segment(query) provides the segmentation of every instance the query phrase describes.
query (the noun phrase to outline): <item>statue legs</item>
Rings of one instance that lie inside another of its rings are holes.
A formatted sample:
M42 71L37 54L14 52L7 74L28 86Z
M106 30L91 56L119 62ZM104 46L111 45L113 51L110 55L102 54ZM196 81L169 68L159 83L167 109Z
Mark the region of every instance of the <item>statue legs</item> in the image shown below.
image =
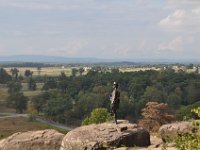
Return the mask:
M111 107L112 116L113 114L115 121L116 125L117 123L117 110L113 104Z

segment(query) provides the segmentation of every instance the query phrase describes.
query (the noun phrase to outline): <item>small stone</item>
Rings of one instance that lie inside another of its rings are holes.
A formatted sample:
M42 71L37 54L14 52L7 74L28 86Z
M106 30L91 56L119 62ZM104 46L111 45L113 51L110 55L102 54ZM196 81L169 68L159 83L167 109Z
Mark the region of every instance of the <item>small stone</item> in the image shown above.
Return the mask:
M121 132L127 130L128 128L126 125L125 127L121 127L120 130Z

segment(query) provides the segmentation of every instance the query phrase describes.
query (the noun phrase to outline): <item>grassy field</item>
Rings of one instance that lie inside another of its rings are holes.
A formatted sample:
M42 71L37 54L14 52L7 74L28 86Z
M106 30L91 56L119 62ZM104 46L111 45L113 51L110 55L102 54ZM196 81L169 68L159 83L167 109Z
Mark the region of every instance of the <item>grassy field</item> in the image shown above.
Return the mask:
M36 96L40 94L41 92L42 94L42 88L44 84L45 83L37 83L37 89L34 91L30 91L28 88L28 84L26 83L22 83L22 90L25 96L30 97Z
M25 96L30 97L39 95L42 91L41 90L44 84L45 83L37 83L37 89L34 91L30 91L28 88L28 84L26 83L22 83L22 90ZM6 100L8 96L8 91L7 93L8 89L6 88L0 88L0 102L5 102L5 100Z
M41 69L39 72L37 68L31 67L20 67L16 68L19 70L19 75L25 76L24 75L25 70L29 70L33 72L33 76L43 75L52 76L56 76L60 75L61 72L65 72L66 75L69 76L71 75L71 68L54 67L49 67L41 68ZM9 71L13 68L4 68L10 75L11 73L11 71Z
M0 102L5 101L7 99L8 95L7 88L0 88Z
M11 108L7 108L6 105L6 100L9 95L7 91L8 91L8 88L4 87L6 88L0 88L0 112L15 112L15 110ZM27 83L22 83L22 90L24 94L26 97L31 98L31 97L39 95L39 94L43 92L41 90L44 84L45 83L37 83L37 89L34 91L30 91L28 88L28 87Z
M50 126L43 123L35 122L31 122L27 120L29 119L22 117L18 117L16 118L8 118L0 119L0 139L6 138L7 137L17 132L22 132L38 130L50 129L54 129L62 133L66 134L67 132L68 131L61 130Z
M133 67L127 68L129 67L125 68L120 68L119 71L122 72L133 72L142 71L151 70L155 70L159 71L161 69L157 68L153 68L155 67L149 68L139 68Z

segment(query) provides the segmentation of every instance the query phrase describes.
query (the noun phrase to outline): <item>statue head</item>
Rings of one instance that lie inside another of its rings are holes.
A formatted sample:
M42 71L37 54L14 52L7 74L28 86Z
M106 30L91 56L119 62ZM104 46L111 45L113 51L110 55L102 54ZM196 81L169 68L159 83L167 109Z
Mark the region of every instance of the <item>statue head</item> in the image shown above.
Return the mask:
M118 83L117 82L113 82L113 88L118 88Z

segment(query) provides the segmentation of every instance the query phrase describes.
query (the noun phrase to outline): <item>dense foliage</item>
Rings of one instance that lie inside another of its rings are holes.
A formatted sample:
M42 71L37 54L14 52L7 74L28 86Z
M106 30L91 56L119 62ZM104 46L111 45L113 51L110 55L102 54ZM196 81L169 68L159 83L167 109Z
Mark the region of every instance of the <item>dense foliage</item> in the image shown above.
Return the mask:
M196 127L196 131L193 131L193 133L187 133L179 134L178 138L176 140L176 147L181 150L199 150L200 148L200 133L199 135L200 129L200 122L198 121L193 121L193 125L195 129ZM198 115L199 118L200 116L200 107L199 107L195 109L190 110L194 113Z
M9 81L11 81L11 76L2 68L0 68L0 84L4 84L8 82Z
M174 116L172 115L168 112L168 105L164 103L153 102L149 102L145 105L147 106L143 109L142 110L142 114L143 118L139 121L139 124L144 127L150 131L158 131L161 125L172 122L174 120Z
M13 81L9 82L7 86L8 86L8 91L9 95L7 99L7 106L14 108L15 108L16 112L19 113L23 113L24 109L25 111L27 107L28 98L24 96L24 95L21 90L22 88L22 86L20 82L18 81Z
M103 108L98 108L94 109L91 113L90 116L85 118L82 123L82 125L97 124L112 120L113 118L109 112L108 113L107 109Z
M133 120L138 120L141 116L141 111L145 106L147 102L153 101L161 103L167 103L170 111L176 113L181 108L197 103L199 105L198 101L200 100L200 75L193 73L194 74L189 74L182 72L176 73L172 70L160 71L162 72L154 71L149 71L129 72L123 73L115 70L110 72L105 72L91 71L86 75L82 75L78 76L74 75L68 78L63 72L59 77L52 77L46 80L43 88L47 91L51 89L60 89L61 93L65 93L69 95L71 100L73 100L73 105L72 109L67 112L68 116L73 118L82 119L86 117L93 109L102 107L109 109L110 105L109 96L111 92L111 85L113 81L118 81L120 84L121 98L121 102L120 106L119 113L120 118L127 118L125 117L133 118ZM179 118L183 118L183 116L180 117L180 112L179 114Z
M44 83L42 94L32 98L33 103L38 113L42 113L59 121L61 121L73 119L82 120L86 117L96 108L103 108L110 109L110 105L109 96L112 90L112 82L115 81L119 82L119 89L121 93L121 100L118 115L121 118L128 118L136 121L141 118L141 111L147 103L152 101L160 103L167 103L171 112L176 113L179 119L183 119L184 114L184 110L188 109L188 107L196 107L200 106L199 99L200 101L200 75L196 73L186 73L182 71L176 72L172 69L168 69L160 71L155 71L151 70L147 71L129 72L120 72L119 69L112 69L108 71L101 70L99 66L85 74L82 68L75 70L74 68L73 71L72 76L66 76L63 71L59 76L39 76L32 78L28 77L23 80L19 80L17 68L12 70L12 76L13 80L18 81L11 84L16 84L19 82L29 82L29 89L35 90L35 85L38 82ZM17 90L21 87L15 86L9 90ZM8 74L8 77L4 83L8 83L11 79ZM0 81L5 78L0 75Z

